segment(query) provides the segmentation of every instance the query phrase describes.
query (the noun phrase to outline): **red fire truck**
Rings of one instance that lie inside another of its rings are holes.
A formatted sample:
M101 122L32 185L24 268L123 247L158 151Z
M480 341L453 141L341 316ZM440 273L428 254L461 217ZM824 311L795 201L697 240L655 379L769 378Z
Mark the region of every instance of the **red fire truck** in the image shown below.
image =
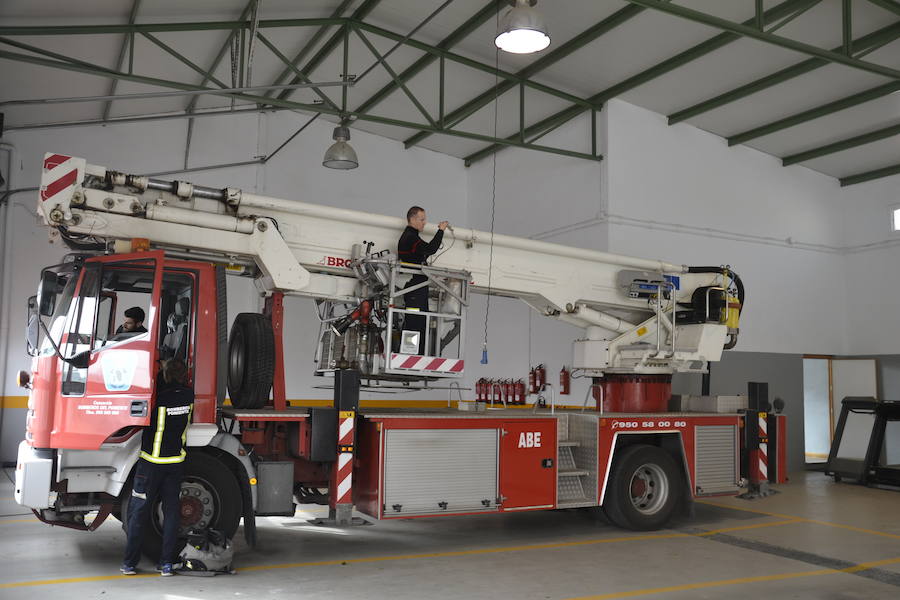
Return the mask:
M188 363L196 398L181 504L182 530L213 527L233 536L242 519L247 542L255 542L255 515L293 515L296 502L327 502L333 522L350 524L352 508L375 519L403 518L601 506L614 524L633 529L657 529L694 497L737 493L744 486L784 480L784 417L769 415L764 383L741 399L670 397L673 372L702 373L736 342L744 291L739 277L727 267L689 267L456 228L432 265L403 264L392 254L403 220L319 205L116 172L67 155L47 154L44 160L39 210L53 240L74 250L63 263L42 269L37 295L30 300L28 346L34 362L19 378L30 391L25 439L19 446L15 498L46 523L88 530L125 511L142 428L150 422L159 359L178 358ZM543 315L582 327L585 335L574 342L573 374L592 380L583 410L536 402L525 409L460 400L444 409L367 408L359 406L360 389L458 388L465 375L465 318L471 292L519 298ZM286 386L283 335L284 295L314 297L320 322L315 372L334 384L333 407L289 406ZM227 336L226 272L252 277L266 300L262 312L237 314ZM403 307L411 275L425 275L431 303L428 312ZM131 305L144 307L146 332L117 332L115 318ZM425 331L403 327L406 314L425 316ZM155 512L151 547L159 543L160 511Z

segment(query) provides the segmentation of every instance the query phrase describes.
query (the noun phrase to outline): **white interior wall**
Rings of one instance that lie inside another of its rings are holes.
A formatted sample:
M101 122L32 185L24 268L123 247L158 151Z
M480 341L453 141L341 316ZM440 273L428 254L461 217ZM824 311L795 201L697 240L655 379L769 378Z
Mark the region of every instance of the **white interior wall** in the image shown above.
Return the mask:
M839 354L847 352L845 266L843 252L844 194L834 179L801 167L783 168L778 159L745 147L728 148L724 139L688 125L667 126L665 117L618 100L608 103L610 192L610 251L695 265L730 264L743 279L747 293L738 350L796 353Z
M900 277L897 266L900 261L900 232L891 231L890 208L900 206L900 175L844 188L846 201L843 208L843 215L846 225L846 287L848 295L846 317L848 340L847 354L897 354L900 350L900 321L897 317L897 300L900 296Z

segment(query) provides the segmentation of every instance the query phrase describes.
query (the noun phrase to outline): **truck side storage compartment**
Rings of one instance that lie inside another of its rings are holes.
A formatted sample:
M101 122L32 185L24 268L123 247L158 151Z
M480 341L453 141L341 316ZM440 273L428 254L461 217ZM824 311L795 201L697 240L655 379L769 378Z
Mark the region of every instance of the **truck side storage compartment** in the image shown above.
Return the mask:
M498 441L498 429L388 429L384 431L383 517L418 516L457 513L488 512L497 510L498 477L497 473Z

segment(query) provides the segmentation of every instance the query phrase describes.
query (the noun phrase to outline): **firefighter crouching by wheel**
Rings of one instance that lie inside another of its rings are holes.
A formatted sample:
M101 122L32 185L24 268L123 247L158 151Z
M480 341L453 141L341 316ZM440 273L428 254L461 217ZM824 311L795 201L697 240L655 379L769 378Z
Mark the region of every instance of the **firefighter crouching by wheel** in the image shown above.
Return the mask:
M163 525L162 548L158 564L162 577L174 575L173 564L177 556L177 542L180 520L180 492L185 455L185 441L186 431L191 418L194 400L193 390L186 386L187 368L180 360L172 359L165 363L162 370L162 381L158 382L155 409L152 414L150 425L143 430L140 457L136 466L132 490L126 517L127 542L124 560L120 569L124 575L134 575L140 558L143 535L148 524L148 518L157 498L161 498L163 513Z
M426 259L437 252L443 239L444 231L449 225L449 221L441 221L438 225L438 230L430 242L426 242L418 235L423 231L426 224L426 214L424 209L418 206L412 206L407 213L407 225L398 242L398 255L401 262L419 264L425 264ZM424 312L429 311L428 294L428 285L404 294L405 304L406 309L417 309ZM419 332L419 354L425 354L424 344L426 321L426 316L406 313L404 321L404 329ZM411 287L427 281L427 276L420 274L412 275L407 287Z

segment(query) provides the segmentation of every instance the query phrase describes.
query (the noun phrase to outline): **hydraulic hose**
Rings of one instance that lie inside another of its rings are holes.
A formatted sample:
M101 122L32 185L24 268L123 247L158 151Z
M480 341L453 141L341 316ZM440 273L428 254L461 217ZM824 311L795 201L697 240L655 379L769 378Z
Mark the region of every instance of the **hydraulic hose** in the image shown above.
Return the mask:
M740 304L739 313L742 311L745 300L745 290L741 279L737 273L727 268L714 266L701 266L693 267L689 266L686 271L689 273L716 273L728 277L734 282L737 289L738 299Z

